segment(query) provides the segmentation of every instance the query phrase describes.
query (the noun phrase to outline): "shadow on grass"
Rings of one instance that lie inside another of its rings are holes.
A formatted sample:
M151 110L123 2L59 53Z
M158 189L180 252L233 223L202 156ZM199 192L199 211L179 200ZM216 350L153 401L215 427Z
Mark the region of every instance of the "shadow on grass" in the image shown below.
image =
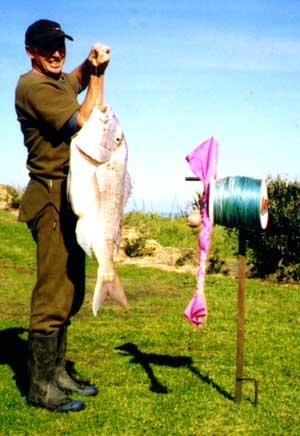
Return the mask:
M234 397L227 392L206 375L204 375L193 365L193 361L191 357L181 356L159 355L161 354L145 353L141 352L135 344L131 343L127 343L115 348L122 351L124 356L132 356L131 363L140 364L148 376L151 383L150 390L156 393L168 393L168 389L157 380L151 367L151 364L176 368L181 367L185 367L198 377L202 381L209 385L226 398L233 401Z
M14 379L19 390L22 396L26 395L28 386L27 385L27 340L23 339L19 336L28 330L21 328L15 327L0 331L0 365L9 365L12 370L14 374Z

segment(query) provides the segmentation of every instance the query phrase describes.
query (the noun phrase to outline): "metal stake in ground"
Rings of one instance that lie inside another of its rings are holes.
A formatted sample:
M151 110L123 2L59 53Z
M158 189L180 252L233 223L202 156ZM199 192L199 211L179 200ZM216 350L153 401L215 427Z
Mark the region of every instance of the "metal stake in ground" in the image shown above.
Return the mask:
M254 403L256 407L258 396L258 383L256 379L252 378L243 378L244 356L244 329L245 307L245 293L246 271L246 256L247 232L243 229L239 229L239 233L238 274L238 283L237 306L237 341L236 364L236 374L235 397L235 402L240 404L242 397L242 385L243 381L253 381L255 389L255 398Z
M246 240L245 235L243 230L239 230L239 242L238 265L238 283L237 306L237 341L236 364L236 375L235 398L235 402L240 403L242 396L243 364L244 366L244 320L245 306L244 302L245 298L245 290L246 268Z

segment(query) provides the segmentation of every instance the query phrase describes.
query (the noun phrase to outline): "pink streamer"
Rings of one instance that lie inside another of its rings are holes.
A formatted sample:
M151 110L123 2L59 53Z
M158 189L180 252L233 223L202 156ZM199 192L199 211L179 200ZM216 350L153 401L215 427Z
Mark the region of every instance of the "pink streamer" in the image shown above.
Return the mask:
M204 192L200 201L201 223L201 228L198 239L199 251L199 262L197 272L197 276L196 293L188 305L183 314L192 324L199 328L203 327L203 321L207 316L207 311L204 290L207 259L211 242L211 238L212 224L207 212L208 188L211 178L216 177L217 173L218 152L219 146L218 142L212 137L201 144L192 152L186 157L191 169L197 177L203 181L204 185Z
M195 294L189 303L185 310L183 314L187 319L189 321L196 327L201 328L203 325L204 318L207 316L206 304L204 295L202 294Z
M190 154L186 156L186 159L189 164L191 169L197 177L198 177L203 181L205 186L208 185L212 177L216 177L217 173L217 167L219 144L215 139L216 138L212 137L202 143L194 150Z

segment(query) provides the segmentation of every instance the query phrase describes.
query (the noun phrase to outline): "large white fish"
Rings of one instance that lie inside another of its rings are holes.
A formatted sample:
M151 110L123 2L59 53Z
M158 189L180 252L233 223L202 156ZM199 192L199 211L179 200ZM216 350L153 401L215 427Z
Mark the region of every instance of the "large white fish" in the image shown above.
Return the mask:
M76 232L78 243L89 256L95 255L98 263L97 279L93 299L93 312L95 316L106 296L109 295L127 309L128 305L126 296L114 266L114 255L117 251L120 241L120 223L124 206L130 194L131 186L130 178L127 172L127 145L123 131L112 109L108 106L99 107L95 106L88 120L72 140L70 147L70 166L68 178L68 195L73 211L78 217Z

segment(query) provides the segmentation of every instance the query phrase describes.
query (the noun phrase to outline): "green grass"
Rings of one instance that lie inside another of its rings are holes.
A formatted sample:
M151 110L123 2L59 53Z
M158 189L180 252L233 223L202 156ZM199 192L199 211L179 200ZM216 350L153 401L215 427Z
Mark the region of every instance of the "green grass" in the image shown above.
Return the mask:
M26 226L17 222L11 214L0 212L0 399L0 436L101 435L105 436L130 435L182 435L186 436L207 435L300 435L300 389L299 382L300 342L299 285L279 285L264 281L246 280L245 358L244 377L255 377L259 383L258 406L254 407L254 392L252 383L244 382L242 403L234 403L235 381L236 326L236 302L237 284L235 279L216 276L207 276L206 293L209 310L208 323L204 329L197 330L183 318L182 313L194 292L195 281L193 274L165 272L157 269L117 266L130 302L131 312L127 315L117 306L108 301L95 319L91 313L91 302L97 264L88 260L87 271L87 292L85 304L70 328L68 358L73 365L76 375L96 383L99 388L99 396L86 399L87 410L71 414L57 414L28 406L24 396L25 359L30 296L35 274L35 248Z

